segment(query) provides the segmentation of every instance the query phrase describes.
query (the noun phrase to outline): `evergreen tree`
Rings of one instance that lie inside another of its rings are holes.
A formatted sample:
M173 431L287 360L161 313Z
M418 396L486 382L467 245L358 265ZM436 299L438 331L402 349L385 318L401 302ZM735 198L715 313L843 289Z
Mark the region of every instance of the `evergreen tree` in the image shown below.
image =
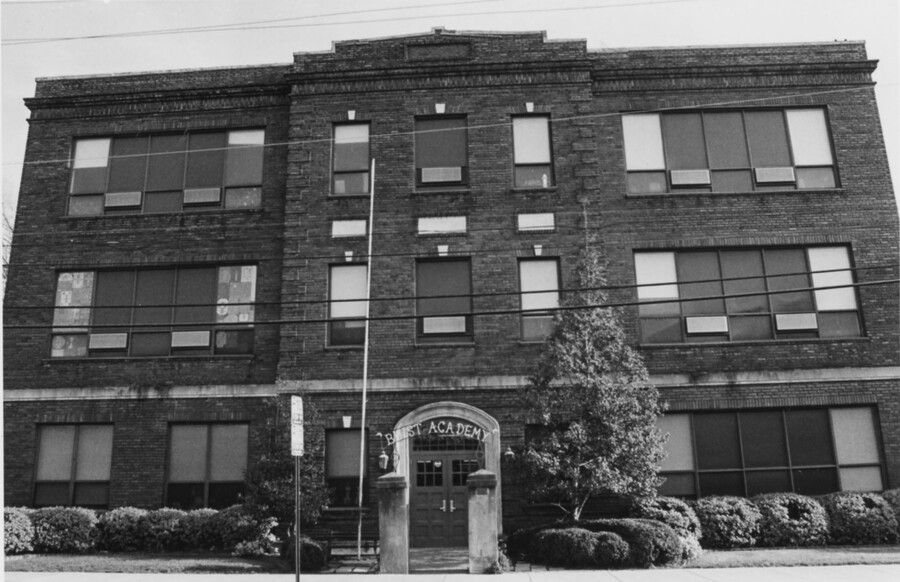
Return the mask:
M604 494L653 495L660 482L658 466L663 456L664 438L655 427L655 420L662 411L657 390L652 386L640 355L627 344L617 308L596 308L562 310L557 314L555 330L547 341L536 371L521 394L533 413L540 418L543 428L525 447L519 460L525 475L523 481L534 497L553 501L575 520L579 519L587 501L593 496ZM563 302L563 306L604 305L608 303L607 293L600 288L606 285L605 269L601 258L596 252L583 251L576 271L579 288Z

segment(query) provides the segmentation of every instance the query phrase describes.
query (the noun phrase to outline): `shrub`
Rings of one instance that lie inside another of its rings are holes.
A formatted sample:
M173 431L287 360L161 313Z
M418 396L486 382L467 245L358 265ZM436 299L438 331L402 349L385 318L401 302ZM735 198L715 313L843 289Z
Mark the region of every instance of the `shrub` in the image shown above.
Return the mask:
M34 547L36 552L57 553L78 553L92 549L95 545L98 536L97 517L95 513L89 509L74 507L49 507L36 510L30 515L34 530Z
M792 493L776 493L757 496L752 500L761 514L759 544L763 546L807 546L822 545L827 542L829 528L828 517L823 507L812 498Z
M638 518L651 519L667 524L682 538L689 537L699 540L702 535L699 519L687 503L678 499L669 497L657 497L653 498L646 497L635 499L632 504L631 515Z
M594 555L597 550L598 539L595 533L576 527L558 529L547 529L539 532L533 537L531 547L531 555L536 557L539 562L549 565L571 568L591 568L594 564Z
M685 562L693 561L702 555L703 551L699 541L692 536L679 536L683 545L682 560Z
M33 550L34 528L27 512L19 508L10 507L4 509L4 551L6 555L10 555L30 552Z
M893 510L896 518L900 523L900 488L896 488L894 489L886 490L881 493L881 495L888 503Z
M271 530L277 524L274 518L262 516L243 505L235 505L220 511L209 519L209 525L212 536L212 547L232 552L240 542L257 542L261 544L271 544L275 542L270 538Z
M715 496L700 499L695 503L694 510L700 522L703 533L701 544L703 548L729 548L750 547L756 544L759 534L760 512L754 505L744 498L724 496L720 497Z
M623 566L627 562L629 554L629 544L622 539L619 535L611 532L599 532L595 534L597 537L597 544L594 555L596 567L603 568L618 568Z
M831 523L829 542L835 544L854 544L858 545L869 544L894 543L898 541L897 520L891 507L883 497L874 493L852 492L841 492L828 495L821 500Z
M637 518L625 519L601 519L580 521L579 526L590 531L599 532L611 532L621 537L629 545L629 553L626 565L638 568L648 568L652 566L667 566L681 563L684 550L681 540L674 530L666 524L657 521Z
M555 527L560 527L560 524L546 525L524 528L517 530L508 535L506 541L506 551L509 557L516 559L525 558L530 558L530 546L533 536L543 529L549 529Z
M179 521L176 535L180 548L187 550L209 550L215 548L216 540L211 522L218 512L212 509L204 508L190 511Z
M305 536L301 536L300 541L300 568L302 572L316 572L321 570L326 565L326 553L323 547L319 543L312 539ZM295 545L294 538L288 531L288 536L282 541L280 554L283 559L290 564L291 571L294 571L295 553Z
M181 510L169 508L160 508L146 513L139 521L139 525L144 543L144 549L152 551L162 551L180 549L186 549L183 541L184 537L181 527L181 522L187 514Z
M104 513L100 516L98 525L99 537L99 547L112 552L135 551L144 549L146 542L144 530L140 527L140 523L147 513L147 510L131 507L120 507Z

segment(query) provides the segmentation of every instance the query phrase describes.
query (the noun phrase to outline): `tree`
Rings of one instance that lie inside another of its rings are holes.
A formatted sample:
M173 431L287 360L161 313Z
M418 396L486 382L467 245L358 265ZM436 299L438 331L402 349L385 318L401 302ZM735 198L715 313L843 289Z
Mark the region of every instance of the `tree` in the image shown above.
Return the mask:
M279 522L273 531L284 540L292 530L295 519L294 476L294 459L291 455L289 443L286 438L277 438L267 453L253 463L246 473L246 491L244 503L262 515L274 517ZM307 402L304 407L305 453L300 459L300 508L301 530L316 523L323 507L327 505L328 497L324 472L324 432L319 414L313 403ZM276 406L281 427L289 425L287 399L280 399Z
M579 519L587 501L593 496L604 494L653 495L660 482L657 466L663 457L664 438L655 427L655 420L662 410L656 389L652 386L640 355L627 344L618 309L596 307L558 311L554 333L547 340L536 371L521 392L525 403L542 421L542 431L526 444L519 458L523 479L533 496L551 500L575 520ZM564 307L608 304L607 294L601 289L606 283L603 261L597 252L583 251L576 272L579 288L564 301Z

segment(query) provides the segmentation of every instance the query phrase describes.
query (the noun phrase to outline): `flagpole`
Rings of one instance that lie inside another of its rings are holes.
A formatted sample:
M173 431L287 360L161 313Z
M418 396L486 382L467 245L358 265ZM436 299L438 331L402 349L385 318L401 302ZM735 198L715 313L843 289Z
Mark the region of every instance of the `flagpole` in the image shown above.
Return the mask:
M373 244L373 236L375 184L375 160L372 158L370 173L370 203L368 229L368 241L367 268L364 344L363 365L362 400L362 406L360 432L359 479L358 494L358 513L357 558L361 558L363 510L364 479L366 439L367 380L368 376L369 344L369 324Z

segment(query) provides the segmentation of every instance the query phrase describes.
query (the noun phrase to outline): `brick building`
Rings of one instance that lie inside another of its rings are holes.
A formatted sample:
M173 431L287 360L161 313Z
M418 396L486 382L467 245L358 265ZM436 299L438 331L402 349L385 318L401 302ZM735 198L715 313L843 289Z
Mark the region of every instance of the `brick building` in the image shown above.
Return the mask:
M354 514L361 433L366 435L364 495L371 509L383 449L392 469L408 479L413 544L465 543L464 475L483 467L501 475L503 518L509 524L532 509L503 474L503 451L522 443L529 420L515 400L552 325L551 310L573 283L576 254L591 239L607 258L613 300L627 303L624 323L670 410L660 423L670 435L664 493L687 496L793 490L814 495L842 489L878 490L900 484L900 346L898 277L898 221L871 78L875 65L860 42L764 46L589 50L583 41L549 41L540 33L458 33L437 29L428 35L337 43L330 53L296 53L293 64L39 80L34 98L6 301L5 329L6 505L224 506L241 496L243 470L286 435L286 396L300 393L316 409L324 432L324 464L333 502L327 518ZM365 292L369 266L372 292L366 423L361 419ZM372 255L367 250L370 204L374 207Z

